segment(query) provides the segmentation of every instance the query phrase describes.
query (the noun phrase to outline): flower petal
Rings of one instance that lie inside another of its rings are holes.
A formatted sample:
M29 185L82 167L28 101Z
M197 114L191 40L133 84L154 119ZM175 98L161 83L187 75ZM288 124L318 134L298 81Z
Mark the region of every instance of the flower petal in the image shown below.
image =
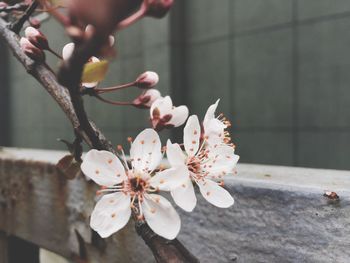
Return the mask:
M142 203L142 208L145 219L147 223L154 232L159 235L167 239L171 240L176 237L180 230L181 223L180 218L176 211L168 200L161 196L156 194L148 194L150 195L145 195L145 199Z
M180 144L175 143L173 144L169 139L167 142L166 153L167 151L167 158L171 166L185 165L186 157L179 145Z
M218 106L220 99L218 99L215 103L210 106L209 107L206 113L204 118L203 125L206 126L207 122L215 118L215 112Z
M184 146L186 151L189 156L194 156L197 152L199 148L200 138L201 133L200 124L197 115L193 115L188 118L186 125L184 129Z
M191 179L188 177L187 181L182 185L181 186L176 188L171 191L171 195L175 203L184 210L188 212L190 212L195 208L197 201L197 200Z
M153 114L155 109L159 109L158 110L160 114L160 117L165 116L163 115L171 114L172 109L173 105L170 96L167 96L163 98L157 98L159 99L155 100L151 107L150 112L151 118L153 118Z
M209 145L210 146L215 146L219 145L224 144L225 129L228 127L224 124L224 123L219 120L215 118L210 120L205 124L204 125L203 124L206 141Z
M185 106L178 106L180 107L176 107L171 111L172 117L168 123L174 125L174 127L176 127L180 126L185 123L186 119L188 118L189 112L188 108Z
M210 149L208 153L208 161L201 168L207 172L209 173L208 177L215 179L217 179L224 175L232 173L239 159L239 156L235 154L235 152L234 148L226 145L222 145L214 148L215 147L211 148Z
M160 93L159 90L155 89L149 89L142 95L145 96L149 96L150 98L148 102L144 104L146 105L145 106L151 107L152 105L157 99L162 98Z
M98 201L92 213L90 223L91 228L95 230L103 238L105 238L116 232L122 228L126 225L129 219L131 214L130 201L130 196L123 193L115 193L111 194L105 195Z
M162 158L161 147L161 142L158 134L155 130L151 129L145 129L136 137L131 146L130 152L130 156L132 160L132 164L135 169L140 172L145 172L154 170L159 164Z
M72 54L74 50L75 46L75 44L73 43L69 43L65 45L62 50L62 56L64 60L68 60Z
M197 183L200 189L200 191L203 197L210 203L218 207L223 208L227 208L233 205L234 204L234 200L230 193L215 182L211 180L207 179L204 179L197 182Z
M100 151L93 149L88 152L85 156L83 161L81 165L81 169L83 173L94 181L98 184L104 186L112 186L120 183L126 179L125 168L117 157L113 154L107 151Z
M171 190L180 186L188 180L189 176L189 172L187 166L183 165L175 167L171 168L170 168L163 171L159 172L149 180L150 185L163 191L171 191Z

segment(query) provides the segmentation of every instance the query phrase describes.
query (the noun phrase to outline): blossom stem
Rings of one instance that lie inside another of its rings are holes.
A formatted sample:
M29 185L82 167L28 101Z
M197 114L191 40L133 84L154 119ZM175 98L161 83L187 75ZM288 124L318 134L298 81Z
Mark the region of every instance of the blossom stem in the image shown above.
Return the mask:
M62 56L60 56L57 52L50 48L48 48L47 51L48 51L60 59L63 60Z
M133 105L133 103L131 102L115 101L109 100L102 97L97 94L94 94L95 97L100 100L106 103L118 106L122 106Z
M143 3L138 11L133 14L120 22L117 26L116 30L118 31L123 29L133 24L145 16L147 9L147 8L146 4Z
M124 89L130 87L135 86L136 82L137 81L135 81L121 85L113 87L103 88L95 88L95 91L100 94L112 91Z

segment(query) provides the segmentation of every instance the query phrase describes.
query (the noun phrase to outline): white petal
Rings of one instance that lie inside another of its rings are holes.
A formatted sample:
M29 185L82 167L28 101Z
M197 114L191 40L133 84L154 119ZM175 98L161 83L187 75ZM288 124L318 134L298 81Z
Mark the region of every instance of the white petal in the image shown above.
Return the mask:
M154 102L159 98L162 98L160 93L159 90L155 89L149 89L142 95L145 96L150 96L150 100L146 103L145 102L145 106L151 107Z
M152 119L153 117L153 113L155 109L158 109L161 117L168 114L171 114L172 108L173 106L171 98L169 96L165 96L167 97L157 99L152 105L150 110L151 116Z
M184 129L184 146L186 151L189 156L193 156L197 153L199 146L201 131L200 124L197 115L193 115L188 118L186 125Z
M189 112L188 108L185 106L180 106L175 108L171 111L172 117L168 123L174 125L174 127L176 127L180 126L185 123L186 119L188 118Z
M187 181L189 177L189 172L187 166L183 165L175 167L171 168L170 168L163 171L159 172L149 180L151 186L155 187L153 188L158 188L163 191L170 191L175 188L179 187Z
M93 149L88 152L85 156L83 161L81 165L81 169L83 173L94 181L98 184L104 186L112 186L120 183L126 179L125 168L117 157L113 154L107 151L100 151Z
M135 169L140 172L145 172L153 170L158 166L162 158L161 148L161 144L160 139L158 134L155 130L151 129L145 129L136 137L131 146L130 152L130 156L132 160L132 164Z
M169 139L167 142L167 151L166 149L167 154L167 158L171 166L185 165L186 157L185 155L178 144L177 143L173 144Z
M95 230L103 238L105 238L116 232L122 228L126 225L129 219L131 214L130 201L130 197L123 193L115 193L111 194L105 195L98 201L92 213L90 223L91 228Z
M218 99L215 103L210 106L209 107L205 115L205 117L203 123L205 126L210 120L215 118L215 112L218 106L220 99Z
M30 27L30 26L26 28L25 31L25 37L27 38L34 37L40 35L40 33L36 28L32 27Z
M74 50L75 46L75 44L73 43L70 43L66 44L63 48L62 52L62 56L64 60L68 60L72 54Z
M208 160L202 167L202 169L208 172L209 172L209 177L218 179L218 177L220 177L224 175L232 173L239 159L239 156L235 154L234 148L226 145L222 145L214 148L210 148L209 152L208 153Z
M234 200L233 198L228 191L223 188L213 181L208 179L204 179L197 182L198 185L200 189L200 191L203 197L210 203L218 207L223 208L227 208L233 205L234 204Z
M115 37L112 35L110 35L108 39L109 45L112 47L114 45L115 41Z
M188 212L190 212L195 208L197 201L194 189L192 183L191 179L188 177L187 181L184 184L177 188L172 190L171 195L175 203L184 210Z
M203 125L205 134L206 142L211 146L219 145L224 143L224 134L225 130L227 127L224 123L219 120L215 118L210 120L207 123Z
M175 238L180 231L181 223L180 218L176 211L168 200L163 197L159 195L153 194L145 195L145 198L142 204L142 207L145 219L147 223L154 232L159 235L167 239L171 240Z

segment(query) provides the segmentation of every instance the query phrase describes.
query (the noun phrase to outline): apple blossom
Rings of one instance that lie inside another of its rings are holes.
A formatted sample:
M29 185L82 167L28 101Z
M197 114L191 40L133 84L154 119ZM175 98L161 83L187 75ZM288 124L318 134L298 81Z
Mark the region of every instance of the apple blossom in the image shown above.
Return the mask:
M225 175L232 172L240 156L234 154L234 148L226 145L219 145L215 147L206 148L206 142L201 140L201 128L197 115L193 115L189 117L184 130L184 142L185 154L178 144L173 144L168 139L167 146L167 158L172 167L186 167L188 177L187 182L171 191L171 194L176 204L186 211L192 211L196 205L196 198L193 187L192 180L197 184L203 197L209 202L217 207L226 208L233 205L234 200L228 191L221 187L222 182L215 182L214 179L221 179Z
M130 151L131 163L131 169L127 162L123 151L124 166L116 156L109 152L105 151L90 150L86 155L81 166L83 173L102 187L99 193L107 193L97 203L92 213L90 224L92 228L96 231L104 238L109 236L126 225L130 217L132 210L137 214L139 219L144 219L153 231L164 238L170 239L174 239L177 235L180 229L180 220L179 216L169 201L160 195L154 193L160 190L163 191L169 191L181 185L186 179L186 175L185 170L181 167L167 169L156 173L152 176L153 172L158 166L162 158L161 143L158 134L152 129L146 129L140 133L132 143Z
M150 117L152 124L153 128L159 131L165 128L177 127L181 125L185 122L188 117L189 112L187 107L183 105L182 106L174 107L171 99L168 95L166 97L155 100L150 109Z

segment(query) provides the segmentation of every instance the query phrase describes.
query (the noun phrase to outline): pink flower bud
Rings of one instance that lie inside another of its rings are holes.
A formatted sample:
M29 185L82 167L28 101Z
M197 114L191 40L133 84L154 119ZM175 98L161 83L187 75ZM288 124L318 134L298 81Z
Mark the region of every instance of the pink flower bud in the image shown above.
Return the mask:
M158 83L159 79L159 77L157 73L152 71L147 71L143 73L136 79L136 86L143 89L148 89L152 88Z
M45 60L45 55L43 51L32 44L27 38L23 37L20 40L20 44L21 48L26 55L32 59L36 61L40 61L41 62Z
M174 0L143 0L146 2L147 8L146 14L147 16L151 16L157 18L161 18L165 16L172 6L174 2Z
M8 4L4 2L0 2L0 8L4 8L8 6Z
M155 101L159 98L161 98L161 95L159 91L155 89L150 89L143 93L134 100L133 103L134 106L140 108L150 108L154 101Z
M27 27L25 30L25 37L34 45L40 49L47 50L49 49L49 46L47 38L43 35L40 31L33 27Z
M29 19L29 21L30 25L35 28L37 29L40 28L41 24L40 20L36 18L32 17Z

